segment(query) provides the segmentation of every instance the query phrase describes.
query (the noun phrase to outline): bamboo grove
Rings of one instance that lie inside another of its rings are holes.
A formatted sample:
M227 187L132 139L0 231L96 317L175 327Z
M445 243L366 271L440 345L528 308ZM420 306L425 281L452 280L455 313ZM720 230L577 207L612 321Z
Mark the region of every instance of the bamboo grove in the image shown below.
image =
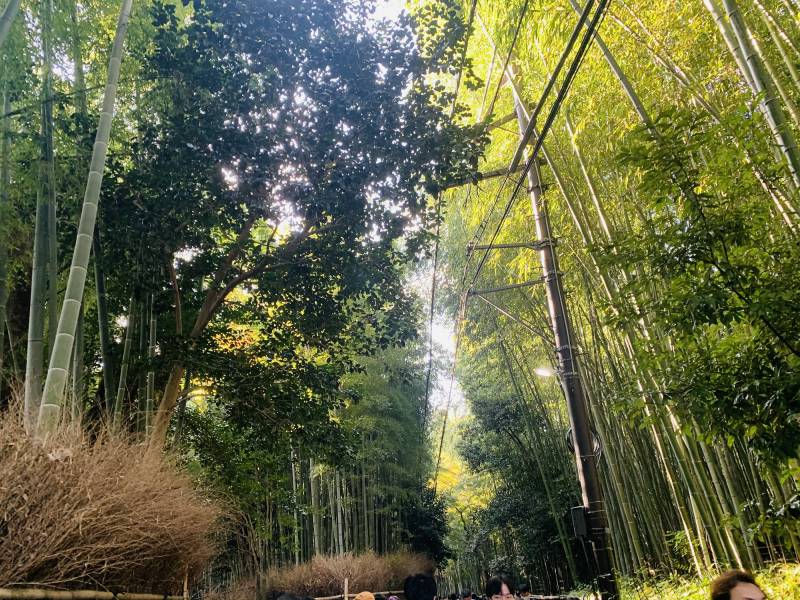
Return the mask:
M541 176L543 193L528 190L550 215L595 435L617 569L624 574L646 576L667 572L704 573L728 566L755 568L774 561L797 560L800 544L797 516L798 386L798 239L797 116L800 5L792 0L715 0L668 2L613 1L533 167ZM559 590L585 578L585 558L573 535L567 509L579 503L562 394L554 379L553 339L535 249L515 247L477 254L469 248L491 242L490 234L503 219L495 245L536 242L531 206L524 189L505 218L502 211L520 174L505 174L526 123L561 55L584 4L570 0L497 2L464 3L463 14L475 13L468 53L476 85L460 97L470 105L472 122L486 123L492 139L477 178L449 194L443 257L446 283L441 296L455 319L467 295L456 371L473 414L457 428L459 452L492 498L487 506L456 499L451 524L458 560L451 562L447 577L452 584L477 586L491 565L530 580L544 590ZM482 295L480 291L528 281L534 284ZM462 274L481 272L471 287Z
M444 561L444 508L428 485L431 469L425 390L416 377L425 360L419 336L421 306L407 283L415 266L427 257L438 215L429 197L474 173L485 139L480 128L453 123L453 95L442 82L455 76L454 58L467 29L453 3L429 2L419 15L384 23L369 3L313 0L294 2L12 0L0 12L0 90L2 97L0 292L0 405L21 412L29 435L44 440L61 427L138 439L143 452L172 454L199 482L224 498L234 517L221 559L209 575L215 582L305 561L318 554L411 549Z

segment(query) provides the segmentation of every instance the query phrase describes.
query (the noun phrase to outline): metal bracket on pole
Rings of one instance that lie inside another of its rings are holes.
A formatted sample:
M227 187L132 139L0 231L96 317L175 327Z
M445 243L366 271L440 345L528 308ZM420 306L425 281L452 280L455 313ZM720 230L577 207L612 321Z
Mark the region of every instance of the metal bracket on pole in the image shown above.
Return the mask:
M467 296L480 295L490 293L494 293L514 289L522 288L544 283L546 279L542 278L538 278L538 279L520 283L506 285L498 287L479 290L470 290L467 292Z
M557 239L546 239L544 240L514 243L505 243L489 245L469 244L467 247L468 252L477 251L484 251L504 249L523 249L540 250L557 245Z

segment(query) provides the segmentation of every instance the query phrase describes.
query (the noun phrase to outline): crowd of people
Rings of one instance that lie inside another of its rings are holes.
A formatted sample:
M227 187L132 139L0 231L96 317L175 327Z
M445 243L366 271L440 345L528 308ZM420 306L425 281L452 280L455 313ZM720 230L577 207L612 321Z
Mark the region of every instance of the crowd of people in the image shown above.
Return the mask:
M405 581L403 592L404 600L456 600L533 600L530 588L527 584L522 584L516 589L508 578L497 576L489 579L482 595L467 590L439 598L436 581L432 575L423 573L408 577ZM745 571L733 570L722 574L711 583L710 600L766 600L766 596L751 573ZM368 591L362 591L354 596L353 600L399 600L398 596L394 595L385 596L379 593L374 594ZM289 594L280 594L276 600L301 600L301 599ZM302 600L313 600L308 598Z

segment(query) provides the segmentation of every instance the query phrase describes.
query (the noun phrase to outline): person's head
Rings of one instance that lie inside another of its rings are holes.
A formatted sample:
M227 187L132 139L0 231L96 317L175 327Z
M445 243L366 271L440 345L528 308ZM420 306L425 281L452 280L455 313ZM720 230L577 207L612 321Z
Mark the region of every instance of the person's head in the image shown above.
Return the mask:
M459 600L458 595L457 593L453 592L454 593L449 594L448 599L449 600Z
M519 588L519 595L522 597L527 597L531 595L530 587L527 583L523 583Z
M750 572L735 570L723 573L712 582L711 587L711 600L765 600L766 596L757 584L754 577Z
M507 578L500 576L494 576L487 583L485 593L487 600L511 600L512 596L512 586Z
M461 592L461 596L462 600L471 600L472 596L471 592L467 590L465 590Z
M436 583L432 575L423 573L407 577L404 583L404 594L406 600L432 600L436 596L437 590Z

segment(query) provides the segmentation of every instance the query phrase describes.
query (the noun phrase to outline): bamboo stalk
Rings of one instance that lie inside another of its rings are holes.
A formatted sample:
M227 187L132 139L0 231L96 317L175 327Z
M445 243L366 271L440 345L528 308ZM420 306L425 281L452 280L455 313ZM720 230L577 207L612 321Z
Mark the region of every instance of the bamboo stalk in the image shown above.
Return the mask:
M83 297L86 276L92 244L109 141L124 44L133 0L123 0L110 57L106 89L92 157L74 251L55 341L45 383L39 417L39 428L42 433L52 432L58 425L63 404L68 365L74 342L78 311Z
M135 328L135 324L136 312L135 307L136 301L132 294L129 303L129 308L121 362L116 396L113 413L113 423L117 428L121 423L125 396L127 389L126 385L131 353L133 332Z
M0 389L2 385L2 379L5 349L5 327L7 311L8 287L8 245L9 237L7 229L3 228L0 231ZM5 116L0 127L0 218L4 223L8 223L5 214L9 210L10 166L10 116ZM2 100L1 104L4 116L10 113L10 100L8 92L8 81L3 72L2 83ZM8 351L13 352L13 348Z
M752 79L754 93L762 97L760 107L774 139L785 159L792 179L796 187L800 187L800 156L794 136L789 128L782 110L778 105L768 75L765 71L763 58L756 50L750 41L748 29L740 12L736 0L722 0L725 9L732 28L741 48Z
M20 0L9 0L3 11L0 15L0 49L2 48L10 31L10 29L17 15L20 4Z

